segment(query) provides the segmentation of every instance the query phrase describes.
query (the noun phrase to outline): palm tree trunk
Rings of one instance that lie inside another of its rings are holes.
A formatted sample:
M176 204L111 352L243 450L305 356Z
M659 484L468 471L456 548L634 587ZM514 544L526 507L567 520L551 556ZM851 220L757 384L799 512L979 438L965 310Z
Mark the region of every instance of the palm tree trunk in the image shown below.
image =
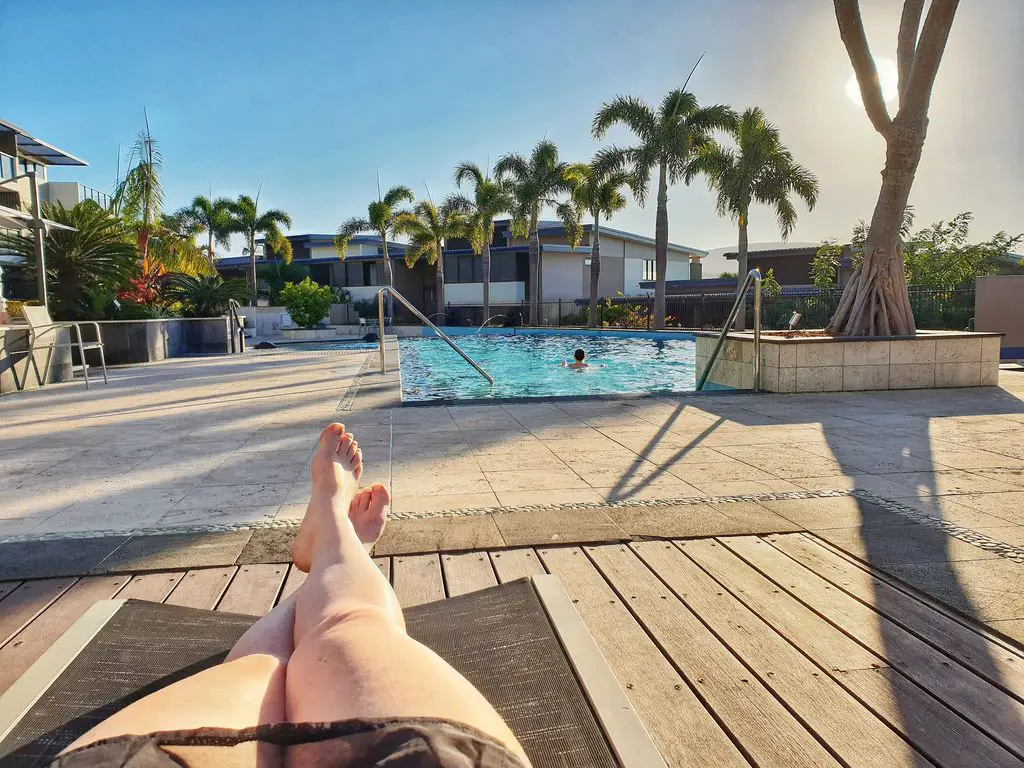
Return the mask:
M737 292L741 289L746 278L748 270L748 233L747 214L745 212L739 216L738 252L737 283ZM735 330L740 331L745 330L745 302L744 307L738 314L735 323Z
M389 255L387 237L387 231L379 233L381 236L386 278L388 286L394 289L394 278L393 267ZM392 293L388 293L387 298L387 316L392 319L392 325L394 322L394 301Z
M826 329L832 333L844 336L868 336L913 335L916 330L906 282L905 268L899 231L923 148L925 133L924 124L919 128L903 126L895 122L887 142L886 163L882 175L882 184L871 222L864 256L845 288L837 310Z
M600 234L599 211L594 211L594 223L591 238L591 260L590 283L590 295L588 315L588 327L595 327L597 322L599 282L601 265L600 258Z
M653 329L658 330L665 328L666 284L668 232L667 193L667 170L666 163L662 161L659 167L655 239L655 264L656 272Z
M531 220L529 236L529 266L530 288L530 304L529 321L531 326L539 325L538 315L540 296L539 286L540 276L540 247L538 227L538 218L535 214Z
M212 267L214 263L214 253L213 249L214 245L214 233L211 228L209 235L208 242L208 251L207 256Z
M445 282L443 245L441 241L437 241L435 244L438 254L435 277L436 309L438 317L438 324L445 325L444 310L445 305L444 296Z
M250 285L252 293L251 306L257 306L258 302L256 264L257 262L255 248L255 232L248 233L248 245L250 260L250 276L251 280Z
M491 262L490 245L488 241L484 246L482 253L482 269L483 273L482 278L482 283L483 319L485 323L490 317L490 282Z

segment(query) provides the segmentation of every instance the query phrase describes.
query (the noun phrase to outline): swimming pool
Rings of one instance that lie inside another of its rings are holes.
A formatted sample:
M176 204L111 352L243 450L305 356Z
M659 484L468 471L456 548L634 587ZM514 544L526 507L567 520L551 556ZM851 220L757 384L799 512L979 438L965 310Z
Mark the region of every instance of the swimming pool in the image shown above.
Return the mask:
M668 338L652 334L642 335L524 332L511 334L460 335L453 340L495 379L493 387L438 337L405 338L399 339L403 396L404 401L523 397L540 397L692 391L695 386L695 344L692 336L673 334ZM571 359L575 348L583 348L592 367L578 371L560 368L561 361Z

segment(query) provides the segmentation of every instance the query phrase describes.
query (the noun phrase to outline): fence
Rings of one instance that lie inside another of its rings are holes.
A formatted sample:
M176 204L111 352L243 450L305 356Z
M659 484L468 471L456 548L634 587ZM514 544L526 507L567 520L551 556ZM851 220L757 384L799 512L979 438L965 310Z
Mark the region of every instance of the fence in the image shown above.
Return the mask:
M813 289L762 298L762 322L765 329L786 329L794 311L800 313L799 328L822 328L834 313L842 294L842 288L821 290ZM946 290L911 288L909 293L917 328L939 330L967 330L972 324L975 291L973 287ZM666 323L668 327L697 330L718 330L724 325L735 298L735 293L706 293L666 297ZM650 328L653 311L653 296L603 298L599 303L598 322L600 326L641 329ZM538 305L539 326L587 326L587 301L565 299L542 302ZM529 320L529 303L513 305L491 305L491 325L526 325ZM484 321L482 307L448 305L446 324L480 326ZM747 327L753 324L752 300L747 302Z

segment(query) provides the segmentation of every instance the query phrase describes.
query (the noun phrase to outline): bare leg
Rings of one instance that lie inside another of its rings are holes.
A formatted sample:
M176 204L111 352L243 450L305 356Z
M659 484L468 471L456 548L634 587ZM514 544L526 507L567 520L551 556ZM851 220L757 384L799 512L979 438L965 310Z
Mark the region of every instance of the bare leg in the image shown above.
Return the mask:
M345 445L347 435L342 435L330 466L313 460L313 496L300 532L309 534L296 540L295 563L309 565L309 577L296 594L294 632L295 648L289 661L286 688L286 710L290 722L316 722L379 717L424 717L446 719L470 725L504 744L526 762L526 758L511 731L481 694L435 653L406 635L397 600L386 579L371 561L347 513L356 482ZM331 425L337 432L342 425Z

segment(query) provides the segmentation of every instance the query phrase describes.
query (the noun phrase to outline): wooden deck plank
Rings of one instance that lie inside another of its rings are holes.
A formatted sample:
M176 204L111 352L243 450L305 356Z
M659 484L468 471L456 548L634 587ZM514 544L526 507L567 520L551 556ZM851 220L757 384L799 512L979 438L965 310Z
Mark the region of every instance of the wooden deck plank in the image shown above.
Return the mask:
M623 602L660 647L686 681L758 766L838 766L838 762L771 692L701 621L627 546L587 546L586 551ZM899 764L884 760L874 763L881 768ZM885 726L875 720L871 734Z
M278 601L279 602L283 601L299 588L305 581L307 577L307 573L303 572L295 566L291 565L286 576Z
M489 558L486 552L469 552L460 554L446 554L441 556L441 561L444 574L448 597L453 597L497 585L497 579Z
M109 599L128 582L129 576L96 576L82 578L63 594L5 645L0 650L0 694L4 691L69 627L97 600Z
M265 615L276 603L288 569L286 564L254 564L240 566L237 572L216 607L217 611L259 616Z
M682 678L618 598L583 552L577 548L538 549L538 554L548 571L557 576L601 650L620 684L670 766L690 767L698 764L727 768L749 765L738 749L685 683Z
M677 546L722 585L722 591L730 593L795 646L799 648L830 676L882 719L929 755L940 758L940 765L968 768L982 764L1019 767L1019 761L990 738L937 700L921 687L909 681L898 699L893 699L892 690L881 677L861 673L889 670L880 656L876 656L877 667L859 667L843 663L843 654L848 653L851 639L751 567L728 548L712 540L676 542ZM978 762L974 756L987 757L987 761Z
M0 604L0 646L4 645L55 600L75 583L76 578L59 578L27 581L7 596Z
M1024 657L1008 653L1007 648L920 601L910 594L882 580L812 538L799 533L765 537L772 545L831 583L857 598L981 676L1013 693L1019 698L1024 698Z
M197 569L188 571L165 601L168 604L212 610L223 594L235 573L237 566Z
M438 554L434 554L393 557L392 568L393 587L401 606L405 608L446 598Z
M535 551L529 548L522 548L490 553L491 560L499 582L503 583L520 578L544 574L545 570Z
M391 573L391 559L388 557L377 557L372 559L390 584Z
M184 575L184 570L174 572L152 573L135 575L114 597L118 599L133 599L157 602L163 602L177 585Z
M662 542L644 542L631 545L638 554L696 614L700 616L710 627L797 716L848 765L888 767L903 766L916 768L927 762L881 719L824 670L720 584L685 554L693 542L682 542L681 550ZM735 557L719 545L717 549L730 558ZM765 580L763 586L770 589L772 585Z
M1024 703L945 656L901 627L818 576L758 537L733 537L722 540L732 551L766 575L779 586L895 667L1020 757L1024 756Z

